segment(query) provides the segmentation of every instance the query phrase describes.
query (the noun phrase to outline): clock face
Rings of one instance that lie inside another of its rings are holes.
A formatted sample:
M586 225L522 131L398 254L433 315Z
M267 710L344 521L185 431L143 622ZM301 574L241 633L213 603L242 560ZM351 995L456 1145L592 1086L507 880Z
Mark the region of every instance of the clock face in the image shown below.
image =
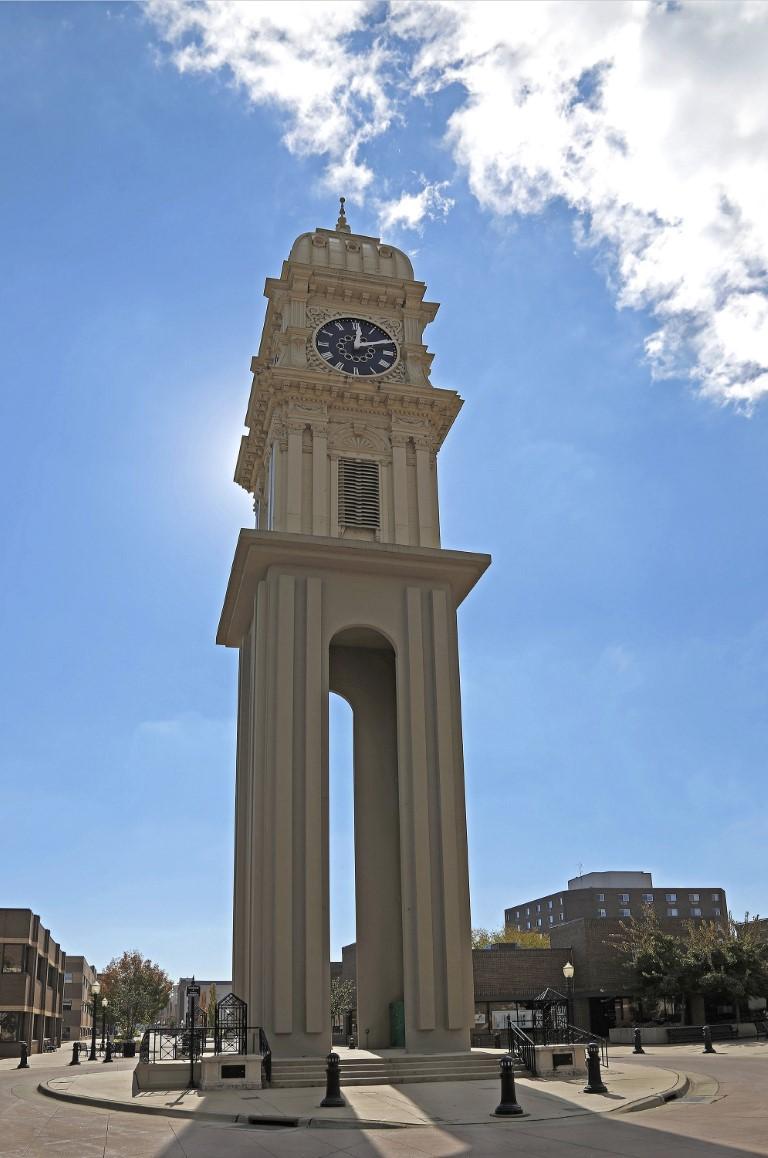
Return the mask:
M330 319L315 332L314 343L318 353L330 368L354 376L366 377L383 374L392 368L398 359L397 344L390 334L370 321L349 317Z

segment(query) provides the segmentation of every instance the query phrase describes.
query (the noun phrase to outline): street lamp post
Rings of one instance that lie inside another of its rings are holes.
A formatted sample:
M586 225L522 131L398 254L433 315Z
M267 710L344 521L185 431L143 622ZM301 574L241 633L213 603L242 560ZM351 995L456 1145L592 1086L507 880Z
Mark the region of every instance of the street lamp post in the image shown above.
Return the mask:
M562 971L566 982L567 994L567 1018L568 1026L571 1026L573 1015L572 1007L573 1001L573 981L575 970L574 965L569 960L563 967ZM569 1027L568 1032L569 1036L571 1031Z
M108 1003L108 998L102 998L101 1007L102 1005L102 1016L101 1039L101 1051L103 1052L105 1048L106 1024L106 1010Z
M99 981L95 980L91 985L92 1007L92 1025L91 1048L89 1057L89 1061L96 1061L97 1013L97 1000L101 987Z

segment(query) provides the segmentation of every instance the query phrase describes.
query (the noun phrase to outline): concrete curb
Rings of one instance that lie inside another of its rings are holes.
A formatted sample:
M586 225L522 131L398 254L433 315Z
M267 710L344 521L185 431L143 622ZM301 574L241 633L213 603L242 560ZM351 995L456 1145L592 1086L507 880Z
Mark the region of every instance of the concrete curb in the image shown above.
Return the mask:
M397 1122L362 1119L346 1119L303 1117L271 1114L260 1115L188 1110L181 1108L166 1108L138 1104L57 1090L46 1083L39 1083L37 1088L40 1093L48 1097L74 1104L120 1112L206 1121L226 1122L243 1125L266 1125L282 1127L393 1129L432 1126L432 1122L417 1123Z
M268 1114L261 1115L249 1113L240 1114L155 1106L57 1090L48 1083L40 1082L37 1087L39 1093L51 1098L74 1104L117 1112L134 1113L160 1117L246 1125L289 1128L338 1129L415 1129L446 1125L446 1121L403 1122L378 1120ZM688 1075L676 1073L674 1082L666 1091L637 1099L620 1107L601 1112L605 1114L627 1114L661 1106L684 1095L690 1084ZM588 1112L573 1102L573 1113L556 1117L580 1116ZM482 1123L474 1120L449 1123L458 1126L487 1124L485 1117ZM494 1122L507 1121L489 1114ZM555 1118L533 1118L533 1120L551 1121ZM520 1117L531 1119L532 1115L526 1113ZM52 1077L49 1082L62 1080Z
M203 1111L187 1110L179 1108L165 1108L129 1103L112 1099L76 1094L54 1089L48 1083L39 1083L37 1088L40 1093L48 1097L75 1104L121 1112L136 1113L154 1116L174 1117L199 1120L238 1122L242 1116ZM293 1125L298 1123L298 1119L285 1119ZM54 1081L60 1079L49 1079Z
M613 1113L620 1114L631 1113L658 1107L684 1096L691 1084L687 1073L677 1073L675 1082L666 1090L659 1093L638 1099L614 1110Z

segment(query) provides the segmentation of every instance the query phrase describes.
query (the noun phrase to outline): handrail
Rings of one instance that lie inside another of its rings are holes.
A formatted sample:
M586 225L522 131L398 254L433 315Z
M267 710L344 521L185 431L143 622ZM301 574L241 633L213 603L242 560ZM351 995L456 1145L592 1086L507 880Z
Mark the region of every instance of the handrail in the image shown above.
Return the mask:
M601 1056L601 1065L605 1068L609 1068L608 1061L608 1042L606 1038L581 1028L568 1024L568 1030L572 1041L579 1043L588 1043L593 1042L599 1045Z
M535 1044L532 1039L522 1030L517 1026L512 1024L509 1014L506 1018L506 1024L508 1044L508 1052L516 1057L523 1063L533 1077L537 1076Z
M270 1045L264 1029L260 1025L259 1030L259 1049L262 1059L262 1064L263 1078L269 1086L272 1078L272 1054Z

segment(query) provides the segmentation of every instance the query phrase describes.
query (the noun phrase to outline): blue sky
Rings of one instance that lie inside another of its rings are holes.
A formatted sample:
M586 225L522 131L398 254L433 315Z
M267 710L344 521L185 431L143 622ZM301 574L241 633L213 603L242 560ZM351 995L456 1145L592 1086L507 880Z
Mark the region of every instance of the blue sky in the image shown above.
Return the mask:
M768 469L762 325L765 251L753 203L767 189L758 147L767 105L742 46L746 19L758 45L768 34L759 10L738 4L680 7L688 28L659 27L655 8L633 40L635 102L606 86L603 123L576 126L579 160L564 180L558 156L533 155L536 132L508 108L484 141L473 118L520 89L516 74L494 89L482 44L490 16L484 6L350 4L312 61L315 94L341 52L352 79L342 100L335 78L319 105L301 94L306 78L259 73L259 52L275 45L303 67L320 5L282 5L288 27L266 26L263 5L195 9L178 4L9 4L0 6L2 311L2 759L0 903L35 909L67 950L102 964L124 949L138 948L176 975L229 976L236 657L213 642L238 528L251 523L250 500L231 480L264 311L263 278L276 274L297 233L336 221L336 195L346 192L352 228L406 247L440 312L428 332L435 384L460 391L466 404L439 457L443 545L492 553L494 565L460 612L473 923L500 925L505 906L560 886L581 867L651 869L659 883L723 886L735 913L765 911L768 626L765 498ZM584 57L604 4L560 7L520 5L498 43L518 46L550 142L557 129L545 47L559 54L568 35ZM345 707L333 704L333 950L353 937L349 744ZM625 112L663 88L653 38L663 36L682 95L662 141ZM645 185L633 202L604 180L605 149L621 135L620 156L644 161ZM718 33L717 115L697 137L700 111L685 104ZM669 162L677 132L689 142L684 171ZM737 157L727 117L746 125ZM430 6L441 34L417 26Z

